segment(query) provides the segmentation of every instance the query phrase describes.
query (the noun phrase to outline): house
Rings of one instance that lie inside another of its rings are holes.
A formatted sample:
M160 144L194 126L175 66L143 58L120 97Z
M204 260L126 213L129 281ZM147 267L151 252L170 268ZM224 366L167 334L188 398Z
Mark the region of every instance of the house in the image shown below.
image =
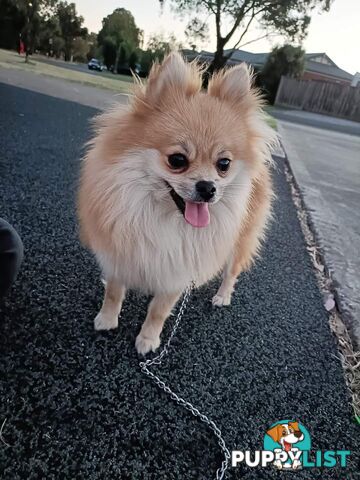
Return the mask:
M355 87L358 87L356 86L360 85L360 72L356 72L353 78L351 85Z
M353 75L340 68L324 53L313 53L311 54L305 54L305 70L303 76L303 80L317 80L350 85L353 79Z
M305 70L302 78L305 80L315 80L350 85L353 80L353 75L340 68L324 53L310 53L305 55ZM230 65L234 65L242 62L246 62L253 67L255 71L260 71L264 65L269 54L267 53L254 53L242 50L225 50L225 56L232 52L233 52L227 63ZM190 60L196 58L207 63L210 63L214 57L213 53L205 51L198 53L194 51L186 51L185 56Z

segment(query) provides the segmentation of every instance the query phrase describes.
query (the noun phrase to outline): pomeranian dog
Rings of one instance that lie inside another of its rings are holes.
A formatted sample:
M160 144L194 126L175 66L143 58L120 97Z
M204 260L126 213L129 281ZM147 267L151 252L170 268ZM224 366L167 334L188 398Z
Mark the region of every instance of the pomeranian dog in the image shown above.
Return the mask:
M257 91L252 88L251 73L244 63L215 74L209 82L207 91L202 91L202 69L197 63L186 63L178 53L171 53L162 63L153 65L146 86L138 85L128 106L118 107L96 119L96 134L84 159L80 186L78 212L83 243L95 254L106 281L105 295L102 307L95 319L95 330L115 329L118 325L118 319L126 289L136 289L154 296L135 344L139 355L158 349L164 322L184 290L193 281L199 286L207 282L223 270L222 284L212 300L214 306L229 305L238 274L250 266L258 253L270 212L273 193L270 174L271 144L276 140L275 133L266 123Z

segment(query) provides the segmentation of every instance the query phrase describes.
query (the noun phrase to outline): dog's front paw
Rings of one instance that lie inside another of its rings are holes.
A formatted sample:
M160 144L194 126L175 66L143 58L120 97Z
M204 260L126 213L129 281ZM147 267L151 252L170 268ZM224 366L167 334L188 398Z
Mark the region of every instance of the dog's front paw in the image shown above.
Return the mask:
M212 298L212 302L213 306L221 307L222 306L226 306L230 305L231 301L231 293L220 294L219 292Z
M145 336L140 332L136 339L135 344L136 349L139 355L145 355L151 351L155 352L156 350L160 345L160 338L159 336L155 337L147 337Z
M96 317L94 321L94 326L95 330L99 331L100 330L109 330L114 329L118 327L118 316L117 316L106 314L100 311Z

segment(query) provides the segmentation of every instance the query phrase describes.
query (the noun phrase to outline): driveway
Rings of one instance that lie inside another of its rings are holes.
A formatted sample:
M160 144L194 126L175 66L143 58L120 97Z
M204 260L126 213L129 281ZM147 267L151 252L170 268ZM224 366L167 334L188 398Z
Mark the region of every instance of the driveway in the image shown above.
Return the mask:
M34 479L210 480L223 459L213 433L189 413L173 402L140 372L134 342L145 316L148 298L133 291L126 297L118 331L94 333L93 320L101 304L103 289L95 259L79 244L75 209L76 189L83 144L89 139L89 123L98 110L50 96L0 83L0 195L1 215L14 224L23 239L25 256L20 275L5 303L0 306L0 415L1 435L0 462L2 480ZM273 177L277 196L273 221L261 258L253 269L240 277L231 308L213 309L210 300L220 282L218 278L193 294L167 359L156 370L175 390L197 406L219 426L230 450L262 450L265 431L272 423L282 419L298 419L310 430L313 450L352 450L348 468L308 469L296 473L296 479L316 480L358 479L360 441L336 348L287 182L282 159L277 158ZM271 468L230 467L225 480L279 479L283 474ZM167 323L163 338L168 337L172 323Z
M360 192L360 137L329 129L313 127L294 122L294 115L291 123L283 120L278 121L279 129L295 177L303 194L304 200L309 211L321 246L324 252L326 263L336 283L340 307L356 339L360 342ZM322 121L336 126L336 118L326 118ZM302 112L302 119L306 119L306 112ZM313 115L309 114L309 120L314 121ZM356 126L348 125L352 132ZM343 129L345 123L340 122Z

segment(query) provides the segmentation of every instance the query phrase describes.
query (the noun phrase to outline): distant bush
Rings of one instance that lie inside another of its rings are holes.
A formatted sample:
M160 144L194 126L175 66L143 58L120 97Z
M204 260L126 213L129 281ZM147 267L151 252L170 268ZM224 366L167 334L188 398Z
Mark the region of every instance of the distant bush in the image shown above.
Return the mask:
M257 81L265 93L270 103L274 103L277 91L280 81L282 75L297 78L301 77L304 71L305 51L299 46L295 47L291 45L287 44L281 47L276 47L271 51L263 68L258 75Z

